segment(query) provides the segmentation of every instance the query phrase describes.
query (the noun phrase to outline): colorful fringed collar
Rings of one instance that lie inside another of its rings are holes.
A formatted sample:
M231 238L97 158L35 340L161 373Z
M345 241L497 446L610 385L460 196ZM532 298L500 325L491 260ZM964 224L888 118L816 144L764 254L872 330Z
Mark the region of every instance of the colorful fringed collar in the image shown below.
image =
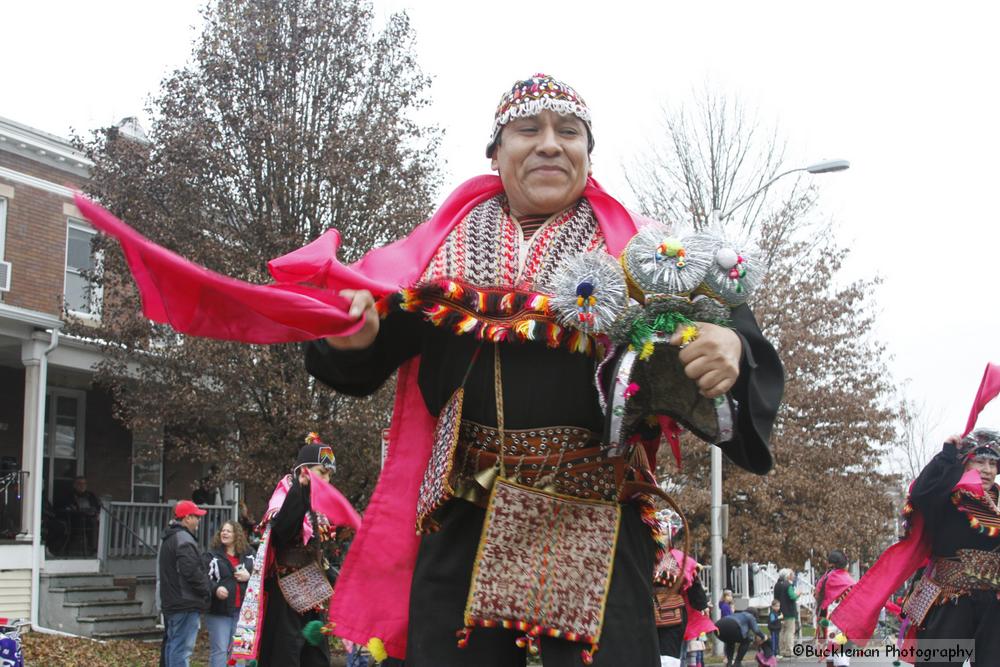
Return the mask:
M952 493L951 499L956 508L966 516L972 529L993 538L1000 536L1000 513L997 508L997 499L1000 494L1000 488L995 484L984 494L976 494L961 488Z
M396 307L408 312L420 312L432 324L450 329L457 335L470 334L491 342L518 341L545 341L549 347L564 347L568 350L588 354L595 350L595 339L577 329L560 326L554 319L547 295L514 289L496 288L479 289L453 281L442 281L414 289L406 289L379 302L379 312L384 315Z

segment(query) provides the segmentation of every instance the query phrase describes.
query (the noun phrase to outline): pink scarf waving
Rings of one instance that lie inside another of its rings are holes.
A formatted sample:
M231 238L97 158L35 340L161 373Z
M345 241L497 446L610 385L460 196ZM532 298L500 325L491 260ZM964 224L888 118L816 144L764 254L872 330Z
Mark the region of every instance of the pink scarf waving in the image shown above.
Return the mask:
M152 243L99 206L79 196L76 202L82 213L96 228L119 239L139 290L145 315L156 322L170 323L179 333L254 343L294 342L353 333L361 324L347 317L348 302L335 293L341 289L368 289L377 298L416 283L436 251L452 229L478 204L502 192L500 178L486 175L461 183L429 220L416 227L407 237L371 252L347 267L335 259L340 235L332 229L308 245L268 263L276 284L254 285L216 274ZM421 477L429 459L434 419L427 410L417 385L417 358L400 367L387 458L364 517L338 579L330 610L335 634L361 645L378 638L392 657L405 658L410 586L420 538L414 531L417 498ZM629 212L590 178L583 194L594 211L609 253L616 257L647 219Z
M851 641L863 648L871 638L877 623L881 609L896 590L921 567L925 566L931 555L930 536L926 532L923 516L919 510L914 510L910 518L911 524L907 536L888 548L870 569L865 573L831 615L831 619ZM976 471L970 470L965 473L952 490L966 490L975 495L983 495L983 490L979 475Z
M313 340L331 335L347 335L355 332L362 322L348 316L349 302L337 293L342 289L368 289L376 298L414 284L447 234L477 204L503 191L497 176L480 176L461 183L429 220L416 227L407 237L371 251L355 263L345 267L335 257L340 244L340 233L331 229L306 246L269 262L268 268L276 283L257 285L224 276L189 261L147 239L99 205L79 195L74 198L82 215L97 229L118 239L141 296L145 316L154 321L169 324L178 332L196 336L263 344ZM636 231L636 219L591 178L584 192L594 211L609 248L620 250Z

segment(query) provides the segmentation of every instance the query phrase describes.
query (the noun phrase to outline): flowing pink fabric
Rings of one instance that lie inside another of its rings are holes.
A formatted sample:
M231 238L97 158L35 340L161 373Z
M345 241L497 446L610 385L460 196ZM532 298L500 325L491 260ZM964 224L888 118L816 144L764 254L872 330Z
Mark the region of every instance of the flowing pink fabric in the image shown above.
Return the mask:
M410 589L420 539L415 530L417 498L422 474L430 456L435 420L425 406L417 383L419 360L413 359L405 363L398 372L396 397L386 459L359 531L348 552L335 587L329 618L335 625L334 634L364 645L374 636L382 640L389 656L405 659Z
M974 429L979 415L983 408L1000 393L1000 366L992 363L987 363L986 368L975 398L965 430L962 435L963 438Z
M335 259L340 235L333 229L306 246L269 262L269 269L276 283L256 286L211 272L149 241L99 206L78 195L75 200L82 214L98 229L119 239L139 290L145 315L154 321L168 323L179 333L254 343L293 342L354 333L362 323L347 316L349 303L335 292L341 289L367 289L377 297L414 285L449 232L477 204L503 191L499 177L488 175L468 179L455 190L429 220L416 227L407 237L371 252L347 267ZM429 457L434 418L427 412L416 382L416 359L400 368L388 455L383 470L339 577L329 615L336 625L335 633L359 644L377 636L392 657L405 658L409 592L419 539L414 530L417 490ZM646 219L629 212L590 178L583 193L594 211L609 253L616 257Z
M269 262L269 270L277 282L261 286L230 278L204 268L150 241L100 206L77 194L75 201L83 216L96 227L119 240L141 296L145 316L154 321L169 324L178 332L196 336L263 344L313 340L331 335L347 335L358 330L362 321L348 316L349 302L337 293L342 289L367 289L377 297L411 285L419 278L431 257L453 227L477 204L503 191L497 176L478 176L459 185L432 217L401 240L371 251L355 264L345 266L335 259L340 240L337 230L330 230L306 246ZM616 255L635 232L636 223L631 214L591 179L583 194L591 203L609 248Z
M338 489L310 469L308 473L311 479L310 502L313 510L325 515L331 524L335 526L346 526L357 530L361 524L361 517L351 504Z
M818 609L825 609L846 590L857 582L846 570L840 569L836 569L827 573L816 583L815 588L817 593L823 591L824 595L822 600L818 600Z

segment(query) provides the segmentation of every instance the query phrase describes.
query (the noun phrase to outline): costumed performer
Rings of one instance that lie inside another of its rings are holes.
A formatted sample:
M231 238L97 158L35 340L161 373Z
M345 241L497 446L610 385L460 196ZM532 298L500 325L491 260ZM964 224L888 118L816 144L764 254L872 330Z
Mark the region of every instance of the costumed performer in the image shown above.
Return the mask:
M922 566L923 572L904 601L899 641L904 649L919 648L922 642L938 639L974 639L976 665L1000 665L1000 634L996 630L1000 621L1000 553L1000 511L997 506L998 490L995 479L1000 451L1000 431L979 428L963 438L954 436L944 443L941 451L926 465L912 485L904 509L906 531L902 539L886 551L831 614L831 618L851 641L864 645L871 636L885 601ZM962 665L964 658L952 662L941 660L925 663L937 666Z
M638 502L624 502L619 527L599 533L592 529L563 553L577 551L613 565L611 580L577 562L527 574L523 581L497 584L493 577L517 569L491 561L490 532L503 524L511 540L541 532L521 516L487 512L505 469L521 482L542 480L565 498L616 502L625 479L648 475L648 464L637 465L629 449L609 446L608 425L627 411L624 406L602 409L620 376L599 375L598 364L611 355L588 330L557 321L548 305L560 296L549 288L581 254L589 253L596 264L613 265L640 225L590 179L591 112L573 88L544 74L516 83L498 106L486 155L499 176L496 188L465 206L401 294L377 302L368 291L344 291L363 327L351 336L328 337L307 345L306 365L309 372L337 391L358 396L373 393L400 367L399 388L418 392L418 404L398 398L388 458L375 498L413 480L388 479L393 457L412 444L402 435L427 413L437 420L432 460L423 467L417 522L423 532L412 578L405 657L408 667L525 664L524 648L541 651L545 665L658 665L659 653L652 606L653 543ZM701 323L662 339L677 366L714 414L719 401L731 396L740 408L719 444L735 463L760 474L772 467L767 440L783 386L781 364L744 304L725 311L734 328ZM529 591L544 589L599 625L599 637L573 632L510 612ZM572 320L591 324L600 306L613 298L583 279L574 281ZM343 603L341 586L362 554L384 546L364 544L364 527L346 562L333 604ZM669 247L646 257L685 265L683 248ZM629 382L618 387L625 395L640 388ZM732 265L744 261L733 252Z
M333 548L336 527L346 525L356 529L360 520L347 501L328 483L336 467L333 449L322 442L315 433L309 433L290 474L284 475L276 487L260 526L263 534L236 628L233 651L234 659L256 659L259 667L328 667L330 660L329 641L325 636L328 604L334 576L326 551Z
M716 626L706 612L709 606L707 594L697 575L703 566L679 549L672 548L665 552L656 567L653 586L655 619L657 628L661 667L680 667L685 642L716 630ZM666 524L662 531L673 536L674 531L664 512L656 513L662 524Z
M850 656L843 653L847 640L838 627L830 620L829 616L846 596L857 580L847 571L848 559L841 549L832 549L827 556L828 570L816 583L814 596L817 610L815 636L818 650L825 651L827 667L850 665Z

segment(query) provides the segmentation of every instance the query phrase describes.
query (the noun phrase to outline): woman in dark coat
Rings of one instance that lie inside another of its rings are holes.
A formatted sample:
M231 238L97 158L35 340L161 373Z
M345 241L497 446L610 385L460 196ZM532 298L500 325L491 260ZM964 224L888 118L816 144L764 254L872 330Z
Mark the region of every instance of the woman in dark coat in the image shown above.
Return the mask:
M211 604L205 618L211 646L210 667L226 667L242 601L245 596L247 583L253 570L254 557L241 526L234 521L225 521L215 536L206 557L212 592Z

